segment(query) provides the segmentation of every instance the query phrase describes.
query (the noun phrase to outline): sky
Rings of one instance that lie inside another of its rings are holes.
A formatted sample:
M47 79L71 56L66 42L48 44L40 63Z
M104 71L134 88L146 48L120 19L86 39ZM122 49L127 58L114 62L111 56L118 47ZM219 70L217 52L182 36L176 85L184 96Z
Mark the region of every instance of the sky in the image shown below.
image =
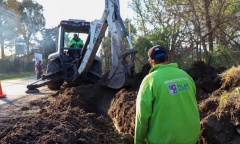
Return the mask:
M46 28L56 27L59 23L61 20L76 19L82 19L88 21L92 21L96 19L101 19L105 6L105 0L34 0L43 6L44 10L43 14L46 20ZM132 18L134 14L134 13L128 5L129 1L130 0L119 0L120 2L120 13L123 20L127 18Z

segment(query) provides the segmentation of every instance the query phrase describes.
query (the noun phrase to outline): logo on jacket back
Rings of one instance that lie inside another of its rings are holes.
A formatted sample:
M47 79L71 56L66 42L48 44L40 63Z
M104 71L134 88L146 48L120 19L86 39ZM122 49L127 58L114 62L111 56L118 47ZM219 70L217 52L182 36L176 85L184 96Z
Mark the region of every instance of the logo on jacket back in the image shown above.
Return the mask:
M177 88L175 84L171 84L167 86L169 87L168 88L170 92L170 94L173 94L177 93Z

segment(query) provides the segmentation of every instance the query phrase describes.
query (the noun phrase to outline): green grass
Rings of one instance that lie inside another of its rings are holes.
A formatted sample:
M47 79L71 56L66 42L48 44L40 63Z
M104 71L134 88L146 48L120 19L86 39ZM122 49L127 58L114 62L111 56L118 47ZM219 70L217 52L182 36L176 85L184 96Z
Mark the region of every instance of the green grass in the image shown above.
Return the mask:
M33 72L20 72L22 73L18 73L6 74L0 74L0 79L1 81L14 79L23 78L35 76L37 75Z

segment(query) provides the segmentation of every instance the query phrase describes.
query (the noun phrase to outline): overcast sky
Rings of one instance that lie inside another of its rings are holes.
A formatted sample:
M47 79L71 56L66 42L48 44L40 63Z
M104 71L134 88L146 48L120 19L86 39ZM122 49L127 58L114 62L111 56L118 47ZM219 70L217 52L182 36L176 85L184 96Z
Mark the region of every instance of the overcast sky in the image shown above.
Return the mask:
M105 0L34 0L36 1L43 6L44 10L44 14L46 21L46 27L48 28L57 26L61 20L74 19L82 19L88 21L92 21L96 19L101 19L105 6ZM132 18L133 16L133 12L130 7L129 9L128 2L130 0L118 0L120 1L120 5L121 15L123 20L126 18Z

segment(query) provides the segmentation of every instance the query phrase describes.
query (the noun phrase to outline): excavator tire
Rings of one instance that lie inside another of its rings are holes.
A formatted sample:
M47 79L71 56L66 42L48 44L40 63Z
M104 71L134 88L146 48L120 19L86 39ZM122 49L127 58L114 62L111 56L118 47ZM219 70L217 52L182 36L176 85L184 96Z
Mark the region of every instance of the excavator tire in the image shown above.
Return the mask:
M50 79L50 80L48 84L49 85L47 85L50 90L59 90L63 83L64 83L64 79L62 78L61 74L57 74L55 75L48 79ZM55 72L59 70L60 68L60 62L56 60L52 60L48 62L47 67L47 74Z

